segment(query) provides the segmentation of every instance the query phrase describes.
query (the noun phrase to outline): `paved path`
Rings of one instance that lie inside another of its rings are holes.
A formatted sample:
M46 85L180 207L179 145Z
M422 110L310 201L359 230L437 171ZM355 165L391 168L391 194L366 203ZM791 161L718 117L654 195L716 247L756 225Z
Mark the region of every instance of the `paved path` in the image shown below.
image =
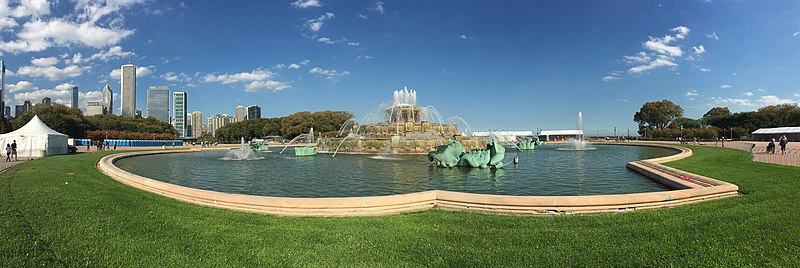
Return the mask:
M753 150L753 161L760 162L769 163L792 166L800 166L800 142L790 142L787 146L785 154L781 154L780 146L776 143L776 150L774 154L768 153L766 149L768 142L748 141L732 141L724 143L726 148L732 148L749 152L751 144L754 145ZM721 143L713 142L702 142L698 145L716 147L722 147ZM691 141L689 144L697 145Z
M1 172L8 168L24 162L27 160L22 160L20 159L19 161L5 162L6 161L0 162L0 172Z

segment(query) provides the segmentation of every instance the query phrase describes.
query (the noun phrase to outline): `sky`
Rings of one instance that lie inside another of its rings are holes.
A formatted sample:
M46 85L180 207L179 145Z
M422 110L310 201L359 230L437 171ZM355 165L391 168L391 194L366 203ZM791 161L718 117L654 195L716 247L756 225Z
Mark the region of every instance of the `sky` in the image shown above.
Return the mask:
M587 134L634 133L637 126L631 119L644 102L668 99L684 107L686 117L699 118L712 107L725 106L734 111L749 111L768 105L800 102L800 1L724 1L720 0L624 1L370 1L318 0L250 1L66 0L0 0L0 58L7 63L7 103L40 102L44 96L69 106L71 100L68 88L76 84L80 90L79 106L85 110L86 102L100 100L100 89L108 82L115 93L115 113L119 114L119 67L129 63L137 66L137 108L146 112L147 86L169 86L172 91L188 91L188 110L211 114L235 114L235 106L260 105L263 117L285 116L300 111L341 110L353 112L358 120L392 99L392 91L406 86L417 91L418 105L433 106L446 118L458 115L474 130L548 130L577 128L577 113L582 111Z

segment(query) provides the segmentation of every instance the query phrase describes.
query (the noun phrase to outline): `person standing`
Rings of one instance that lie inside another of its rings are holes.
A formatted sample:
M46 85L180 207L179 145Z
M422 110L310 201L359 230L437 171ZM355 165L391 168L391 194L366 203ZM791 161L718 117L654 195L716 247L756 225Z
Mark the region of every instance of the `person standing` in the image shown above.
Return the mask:
M113 144L113 150L116 151L117 146L117 142L115 141Z
M11 145L9 144L7 144L6 149L5 148L7 156L6 161L6 162L10 162L11 160L11 150L12 152Z
M725 140L724 135L721 139L721 146L724 147L725 147Z
M11 147L12 151L11 152L11 156L13 157L14 161L18 161L17 145L16 140L13 140Z
M786 136L784 135L780 138L779 142L780 148L781 146L782 154L785 154L786 149L788 142L788 140Z

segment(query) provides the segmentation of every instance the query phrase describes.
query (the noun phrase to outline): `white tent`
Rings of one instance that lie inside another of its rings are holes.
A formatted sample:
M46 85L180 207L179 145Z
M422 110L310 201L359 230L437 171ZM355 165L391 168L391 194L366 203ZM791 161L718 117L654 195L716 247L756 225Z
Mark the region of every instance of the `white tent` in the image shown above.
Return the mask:
M67 144L68 136L52 129L45 124L35 115L26 125L12 132L0 135L0 149L5 154L5 146L16 140L18 156L27 158L34 157L39 157L63 154L68 152Z

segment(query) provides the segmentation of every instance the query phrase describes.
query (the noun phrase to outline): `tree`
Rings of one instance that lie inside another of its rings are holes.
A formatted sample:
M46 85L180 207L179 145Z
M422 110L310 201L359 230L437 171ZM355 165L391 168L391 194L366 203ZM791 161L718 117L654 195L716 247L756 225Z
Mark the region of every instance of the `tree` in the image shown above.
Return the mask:
M31 110L27 111L13 120L12 125L14 129L18 129L26 124L36 115L49 127L54 130L74 138L81 138L85 137L85 131L91 129L91 124L83 115L80 109L74 108L69 108L60 104L54 104L52 105L36 105Z
M134 133L160 133L177 135L177 132L173 126L169 123L160 121L152 117L144 118L123 117L111 114L104 115L95 115L87 117L87 119L91 124L91 128L88 130L112 130L129 132Z
M640 109L640 111L635 114L633 120L639 124L639 132L642 133L645 128L655 129L668 127L675 119L683 117L683 109L679 106L670 101L665 99L665 100L654 102L646 102Z
M701 120L704 125L713 126L723 128L728 127L728 123L732 115L728 107L714 107L704 114Z
M7 133L13 131L14 129L11 122L4 117L0 117L0 133Z
M670 123L669 128L678 129L685 128L683 129L694 128L700 128L702 124L701 125L700 120L697 120L689 118L682 117L674 120Z

